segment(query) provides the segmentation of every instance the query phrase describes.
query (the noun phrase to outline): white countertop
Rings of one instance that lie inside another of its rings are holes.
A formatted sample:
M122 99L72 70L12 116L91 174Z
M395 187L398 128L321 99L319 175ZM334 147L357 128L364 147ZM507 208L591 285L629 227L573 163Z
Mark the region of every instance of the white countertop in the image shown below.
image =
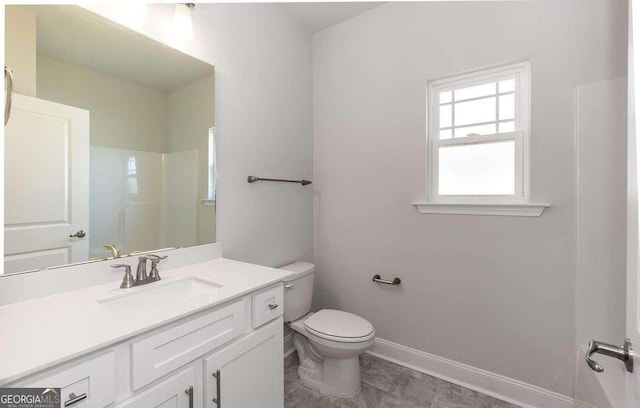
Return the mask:
M221 258L165 271L159 270L163 281L129 289L119 289L119 281L0 307L0 387L26 376L83 355L109 346L184 317L229 301L261 288L283 281L292 272ZM221 284L216 298L204 303L187 305L157 312L124 314L107 309L98 300L129 291L141 291L154 286L190 276L201 278Z

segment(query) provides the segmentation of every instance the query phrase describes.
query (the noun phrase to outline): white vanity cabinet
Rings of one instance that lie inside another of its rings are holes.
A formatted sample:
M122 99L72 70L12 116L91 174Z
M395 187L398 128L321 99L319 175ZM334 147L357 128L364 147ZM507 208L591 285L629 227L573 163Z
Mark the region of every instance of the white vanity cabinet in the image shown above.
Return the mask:
M262 328L251 333L239 340L205 358L205 407L210 408L254 407L267 408L281 408L283 404L283 346L282 342L283 330L283 319L280 317Z
M270 287L233 298L223 304L193 314L80 357L75 360L4 385L10 387L62 387L62 407L70 408L284 408L282 282Z

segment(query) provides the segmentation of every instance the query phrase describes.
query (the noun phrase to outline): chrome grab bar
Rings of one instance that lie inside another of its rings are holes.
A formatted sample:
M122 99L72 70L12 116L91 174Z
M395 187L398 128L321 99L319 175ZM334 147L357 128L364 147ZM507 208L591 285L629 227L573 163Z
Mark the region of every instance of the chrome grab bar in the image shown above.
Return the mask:
M295 183L299 183L303 186L307 185L312 184L312 181L303 179L304 180L297 180L281 179L267 178L263 178L249 175L247 179L248 183L254 183L258 181L265 181L282 182Z
M397 277L395 277L392 281L390 280L382 279L380 275L376 274L375 276L374 274L372 281L374 282L392 285L400 285L401 283L401 279Z
M5 65L4 71L6 86L6 93L4 117L4 125L6 126L9 120L11 112L12 101L13 93L13 72L11 68Z
M595 354L601 354L607 356L616 358L622 361L625 365L627 371L631 373L633 370L633 358L630 353L631 347L631 341L626 338L623 346L618 346L593 340L589 341L588 349L585 356L585 360L591 369L599 373L603 372L604 368L591 357Z

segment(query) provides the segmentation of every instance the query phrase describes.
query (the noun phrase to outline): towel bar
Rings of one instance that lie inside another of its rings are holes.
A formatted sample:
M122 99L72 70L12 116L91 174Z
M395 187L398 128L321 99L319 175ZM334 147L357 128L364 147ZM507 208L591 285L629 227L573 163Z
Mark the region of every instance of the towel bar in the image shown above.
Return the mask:
M249 175L247 179L248 183L253 183L257 181L266 181L283 182L296 183L300 183L303 187L312 183L310 180L293 180L283 179L263 178Z
M376 273L373 277L372 281L374 282L392 285L400 285L401 283L401 279L397 277L395 277L392 281L390 280L382 279L380 275Z

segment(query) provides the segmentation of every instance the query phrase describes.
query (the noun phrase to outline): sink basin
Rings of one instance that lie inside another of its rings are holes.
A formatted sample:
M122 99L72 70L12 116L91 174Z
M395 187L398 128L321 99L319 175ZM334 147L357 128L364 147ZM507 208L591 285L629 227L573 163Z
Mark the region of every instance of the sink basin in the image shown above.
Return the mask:
M125 293L119 294L98 300L101 305L112 311L133 316L141 314L147 315L152 314L179 312L186 309L191 309L211 303L218 299L218 291L223 285L197 278L188 278L170 281L161 281L130 289Z

